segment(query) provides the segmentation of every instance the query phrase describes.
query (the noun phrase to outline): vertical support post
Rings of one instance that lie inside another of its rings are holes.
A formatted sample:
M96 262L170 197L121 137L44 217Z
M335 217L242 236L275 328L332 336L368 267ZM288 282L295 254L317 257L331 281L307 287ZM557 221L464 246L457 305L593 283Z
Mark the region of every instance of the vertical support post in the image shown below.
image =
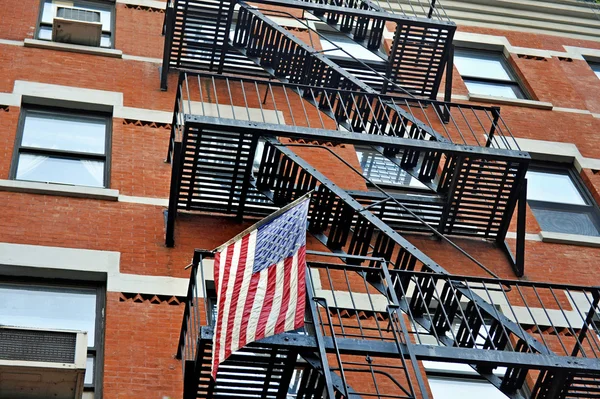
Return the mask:
M161 76L160 87L162 91L166 91L168 87L168 75L170 63L170 58L172 46L173 32L174 28L175 10L176 4L173 4L173 8L167 5L165 17L165 28L163 58L163 62L161 70Z
M430 6L430 8L428 14L428 18L431 18L435 9L435 4L436 0L432 0Z
M509 259L513 271L517 277L522 277L524 274L525 260L525 251L526 219L526 212L527 200L526 196L527 192L527 179L523 178L517 194L517 202L518 206L517 213L516 255L513 255L508 244L505 239L508 228L508 224L505 229L501 229L501 234L496 239L497 244L503 249Z
M444 102L451 102L452 89L453 77L453 70L454 48L454 44L450 44L448 51L448 57L446 65L446 72L444 94ZM449 107L445 107L443 117L444 122L449 122L450 118L449 111L450 113Z
M247 167L245 171L243 180L242 189L240 195L239 205L237 215L236 214L237 219L241 221L243 218L247 195L250 187L250 181L254 165L254 160L257 146L259 138L257 135L252 135L250 148L248 156L248 161Z
M593 300L589 311L582 327L578 336L577 341L574 346L573 350L571 354L572 357L577 357L579 353L582 348L582 344L589 330L589 326L591 325L593 321L596 316L596 309L600 301L600 293L597 288L594 288L594 291L592 292Z
M185 363L184 372L184 378L183 399L197 399L198 384L199 382L194 369L195 367L195 360L187 360L183 362Z
M179 187L179 180L181 160L182 144L181 142L174 142L172 165L171 182L170 193L167 217L165 245L170 248L174 246L174 228L177 211L177 207Z
M517 240L516 245L515 268L515 273L518 277L522 277L524 273L525 261L525 246L526 224L527 189L527 179L523 179L518 201L517 226Z
M500 107L496 106L492 106L492 113L493 121L489 131L488 138L486 142L486 147L490 147L493 142L494 135L497 128L500 115Z
M331 371L328 364L327 355L321 329L317 324L318 317L314 294L315 294L311 279L311 270L307 265L306 267L307 302L309 305L310 311L313 322L314 330L320 357L323 374L326 386L327 399L335 399L335 397L331 375Z
M403 314L399 311L400 307L400 303L395 291L386 261L382 257L381 262L381 267L384 279L385 279L388 291L387 296L394 305L394 309L389 309L390 321L392 320L392 312L395 314L402 334L404 343L406 346L411 364L413 368L422 399L429 399L428 391L425 386L422 375L420 371L419 364L412 350L412 344L408 330L403 318ZM399 353L402 353L402 348L396 336L398 332L392 329L395 337ZM409 377L408 381L411 386L411 390L415 391Z

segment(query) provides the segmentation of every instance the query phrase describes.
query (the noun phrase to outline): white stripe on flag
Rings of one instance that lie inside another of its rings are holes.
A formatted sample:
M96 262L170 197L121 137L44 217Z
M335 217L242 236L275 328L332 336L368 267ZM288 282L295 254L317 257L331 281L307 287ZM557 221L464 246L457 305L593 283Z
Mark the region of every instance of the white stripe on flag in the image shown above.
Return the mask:
M236 310L232 333L231 351L232 353L236 351L240 348L239 343L240 330L242 322L242 315L244 310L250 283L253 273L254 256L258 231L256 230L249 235L246 263L241 288L239 294L239 298L236 306Z
M293 330L295 325L296 309L298 297L298 252L296 251L293 256L292 265L290 287L289 286L290 295L290 299L285 318L285 330L289 331Z
M224 359L225 353L226 339L228 334L227 330L229 318L229 314L231 309L231 299L234 288L239 263L242 240L238 240L234 245L233 255L231 261L231 265L228 280L227 288L225 296L225 302L223 305L223 320L221 326L219 356L219 364Z
M254 301L250 315L250 319L248 322L246 338L247 343L253 342L255 339L256 332L259 319L264 302L266 291L268 279L268 267L259 272L260 277L258 282L255 296Z
M265 329L265 338L273 335L280 312L282 303L282 299L284 287L284 259L276 265L276 278L275 291L273 294L273 300L272 305Z

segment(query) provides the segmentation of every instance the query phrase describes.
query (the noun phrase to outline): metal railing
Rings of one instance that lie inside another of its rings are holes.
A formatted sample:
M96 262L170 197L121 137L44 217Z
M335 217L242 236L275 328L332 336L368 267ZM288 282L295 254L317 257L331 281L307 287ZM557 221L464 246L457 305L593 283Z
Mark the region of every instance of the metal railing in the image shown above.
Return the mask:
M244 78L222 76L200 73L181 72L176 99L172 139L180 133L188 116L217 119L221 125L234 121L251 122L268 126L276 125L282 131L291 130L295 127L340 131L432 141L449 142L460 145L468 145L518 151L519 147L512 133L502 118L498 107L488 107L396 96L390 96L340 89Z

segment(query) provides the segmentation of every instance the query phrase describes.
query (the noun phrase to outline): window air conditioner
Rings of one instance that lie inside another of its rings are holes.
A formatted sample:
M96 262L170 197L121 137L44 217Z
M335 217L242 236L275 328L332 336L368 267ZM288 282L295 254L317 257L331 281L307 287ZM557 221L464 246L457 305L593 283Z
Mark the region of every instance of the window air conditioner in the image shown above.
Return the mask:
M52 40L58 42L99 47L101 42L102 26L100 12L96 11L66 7L57 7L57 11L56 16L53 21Z
M75 331L37 329L17 327L0 326L0 399L80 399L82 395L87 356L87 333Z

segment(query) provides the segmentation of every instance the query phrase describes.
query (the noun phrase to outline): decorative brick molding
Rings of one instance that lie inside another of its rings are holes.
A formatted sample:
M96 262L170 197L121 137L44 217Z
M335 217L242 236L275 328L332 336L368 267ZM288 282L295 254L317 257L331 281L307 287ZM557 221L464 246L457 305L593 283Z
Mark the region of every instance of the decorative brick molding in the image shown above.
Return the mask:
M147 294L120 292L119 302L131 302L140 303L161 304L166 303L170 305L178 306L184 304L186 298L181 296L156 295L148 294Z
M160 13L164 14L165 10L164 9L147 6L138 5L130 4L125 4L125 8L129 9L133 9L137 10L150 12L155 13Z
M526 54L517 54L517 57L521 59L533 60L538 61L547 61L547 58L541 56L537 56Z
M156 122L140 120L128 119L123 119L123 125L138 126L156 128L160 128L164 129L171 130L171 124L165 123Z

